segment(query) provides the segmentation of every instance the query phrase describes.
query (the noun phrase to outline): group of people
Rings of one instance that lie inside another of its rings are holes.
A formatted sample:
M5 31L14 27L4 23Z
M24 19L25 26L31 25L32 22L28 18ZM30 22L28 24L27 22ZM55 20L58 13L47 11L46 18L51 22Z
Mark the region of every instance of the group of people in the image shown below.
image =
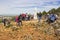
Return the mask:
M26 15L20 15L15 17L15 21L17 24L17 26L21 26L22 24L22 20L30 20L30 15L29 17ZM47 20L45 20L49 23L52 23L56 21L57 17L58 18L56 14L50 13L52 14L47 15L49 14L45 15L47 16ZM12 22L10 21L12 20L4 18L2 22L4 23L4 26L8 25ZM38 22L40 22L40 18L41 20L43 15L40 13L41 14L37 14Z
M21 26L22 25L22 21L27 21L34 18L33 17L32 15L20 14L20 15L15 17L13 20L15 20L15 21L17 25L17 26ZM2 21L5 27L6 26L11 24L11 19L3 17Z
M12 20L10 18L4 17L3 16L2 21L4 25L5 26L9 26L10 25ZM18 26L22 25L22 16L20 15L18 16L16 16L15 20Z
M31 19L33 19L32 15L21 14L18 16L16 16L15 21L16 21L18 26L21 26L22 25L22 21L25 21L23 20L27 21Z
M56 21L58 17L57 14L51 13L49 14L47 14L45 15L47 19L46 22L51 23L55 22ZM42 14L40 13L41 14L37 14L38 22L40 22L41 17L42 19Z

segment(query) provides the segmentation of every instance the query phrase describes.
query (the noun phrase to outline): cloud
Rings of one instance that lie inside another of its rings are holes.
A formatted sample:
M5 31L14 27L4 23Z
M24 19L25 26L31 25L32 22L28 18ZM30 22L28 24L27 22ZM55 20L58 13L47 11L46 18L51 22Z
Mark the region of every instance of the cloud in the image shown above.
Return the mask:
M0 15L7 14L12 14L10 15L14 14L12 15L17 14L15 15L22 13L23 12L27 13L26 12L30 13L34 13L36 11L34 11L36 7L38 12L41 11L45 11L43 10L47 11L53 8L57 8L60 7L60 0L0 0Z
M49 2L43 2L46 3L42 5L45 6L52 6L50 5L55 6L59 6L60 5L60 1L51 1Z

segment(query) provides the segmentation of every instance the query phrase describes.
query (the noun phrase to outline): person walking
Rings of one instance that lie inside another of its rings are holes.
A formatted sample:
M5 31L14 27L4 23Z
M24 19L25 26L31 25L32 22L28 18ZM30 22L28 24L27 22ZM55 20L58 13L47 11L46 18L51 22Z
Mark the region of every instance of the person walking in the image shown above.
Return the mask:
M42 16L42 14L41 13L37 13L38 22L40 22L40 20Z

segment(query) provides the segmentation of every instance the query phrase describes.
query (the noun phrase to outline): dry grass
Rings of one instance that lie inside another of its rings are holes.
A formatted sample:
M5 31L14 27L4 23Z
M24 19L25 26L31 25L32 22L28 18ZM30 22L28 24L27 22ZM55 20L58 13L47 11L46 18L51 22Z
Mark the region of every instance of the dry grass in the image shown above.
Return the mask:
M38 24L37 21L26 21L28 22L24 21L23 24L23 26L17 27L16 28L16 23L14 22L12 22L13 25L11 27L7 28L2 25L1 23L0 26L0 40L57 40L59 39L55 36L54 29L52 27L45 23L43 23L43 22ZM13 26L14 24L14 28Z

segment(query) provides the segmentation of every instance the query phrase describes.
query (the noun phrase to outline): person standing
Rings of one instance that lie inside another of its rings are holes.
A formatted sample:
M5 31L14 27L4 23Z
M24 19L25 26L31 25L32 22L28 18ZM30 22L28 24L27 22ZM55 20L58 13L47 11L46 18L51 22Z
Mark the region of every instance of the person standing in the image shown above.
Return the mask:
M5 18L4 17L3 22L4 26L8 25L7 24L6 21L7 23L7 19Z
M21 26L22 24L22 16L20 14L18 17L18 26Z
M40 22L40 20L42 16L42 14L41 13L37 13L38 22Z
M18 24L18 16L16 16L15 20Z
M27 14L25 20L27 21L28 20L28 16Z

